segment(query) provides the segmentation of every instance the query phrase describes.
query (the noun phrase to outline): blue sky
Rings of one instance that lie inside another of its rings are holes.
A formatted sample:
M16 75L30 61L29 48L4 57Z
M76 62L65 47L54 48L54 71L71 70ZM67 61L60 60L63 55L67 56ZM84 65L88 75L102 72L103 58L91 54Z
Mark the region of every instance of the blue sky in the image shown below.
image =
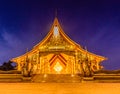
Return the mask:
M61 25L64 31L71 39L75 41L79 44L84 47L86 46L88 50L89 51L99 55L105 56L109 59L101 64L107 69L111 70L120 69L120 5L120 1L118 0L64 0L1 0L0 3L0 64L1 64L5 61L7 61L12 58L21 55L25 53L27 48L30 50L35 45L45 37L45 36L49 31L53 22L55 15L55 11L57 8L58 14L58 18Z

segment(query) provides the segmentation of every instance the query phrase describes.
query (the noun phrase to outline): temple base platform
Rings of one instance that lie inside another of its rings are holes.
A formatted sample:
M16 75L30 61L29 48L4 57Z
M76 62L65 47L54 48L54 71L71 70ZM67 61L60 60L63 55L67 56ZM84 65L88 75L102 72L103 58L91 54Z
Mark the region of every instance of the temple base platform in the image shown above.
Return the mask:
M42 82L47 83L51 82L60 83L73 83L71 82L77 83L81 82L82 78L78 75L66 74L38 74L33 76L31 81L34 82Z

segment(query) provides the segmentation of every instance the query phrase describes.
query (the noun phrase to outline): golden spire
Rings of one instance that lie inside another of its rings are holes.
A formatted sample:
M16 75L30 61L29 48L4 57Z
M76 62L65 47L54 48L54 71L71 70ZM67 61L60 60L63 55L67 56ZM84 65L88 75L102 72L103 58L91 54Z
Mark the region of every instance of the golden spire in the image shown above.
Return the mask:
M54 31L53 29L54 33L54 35L56 38L59 34L59 29L58 24L57 13L57 9L56 8L55 13L54 26Z

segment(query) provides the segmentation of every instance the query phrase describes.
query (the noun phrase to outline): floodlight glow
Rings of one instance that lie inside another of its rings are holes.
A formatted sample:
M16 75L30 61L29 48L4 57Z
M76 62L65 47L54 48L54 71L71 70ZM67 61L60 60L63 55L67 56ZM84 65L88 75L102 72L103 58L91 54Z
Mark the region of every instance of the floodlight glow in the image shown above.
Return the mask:
M63 68L58 61L54 67L54 69L57 73L61 73L60 72Z

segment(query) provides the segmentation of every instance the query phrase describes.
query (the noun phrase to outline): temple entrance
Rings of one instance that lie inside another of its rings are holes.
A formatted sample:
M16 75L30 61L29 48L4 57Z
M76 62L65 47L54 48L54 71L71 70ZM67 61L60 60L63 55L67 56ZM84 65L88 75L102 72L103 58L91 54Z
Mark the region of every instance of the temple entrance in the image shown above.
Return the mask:
M50 62L50 73L53 74L66 74L66 66L67 68L66 64L67 66L66 62L65 58L64 58L60 55L57 55L53 56L54 57L50 60L49 64Z
M75 56L71 53L61 52L63 53L53 52L55 53L41 54L44 55L40 57L40 69L36 70L41 72L39 73L34 75L33 79L32 77L32 82L68 82L66 83L71 82L81 82L81 77L75 73Z
M49 54L41 57L40 62L41 60L40 64L41 64L40 70L41 72L39 73L46 74L72 74L74 70L75 65L74 64L75 59L74 56L70 56L66 54L62 53L58 54Z

